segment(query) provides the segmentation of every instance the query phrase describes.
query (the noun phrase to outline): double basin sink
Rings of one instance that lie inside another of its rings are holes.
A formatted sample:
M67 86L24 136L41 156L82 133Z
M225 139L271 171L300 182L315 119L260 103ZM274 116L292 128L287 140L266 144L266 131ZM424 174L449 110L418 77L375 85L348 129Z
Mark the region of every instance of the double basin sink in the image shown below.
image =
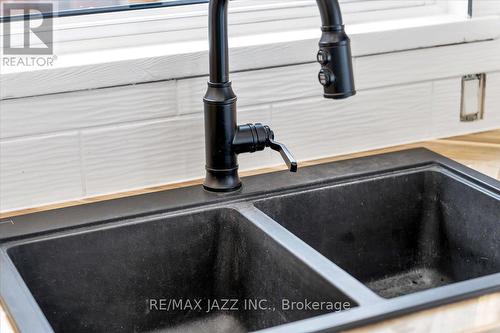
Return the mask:
M296 176L281 172L246 178L244 190L236 195L216 195L205 192L198 186L17 217L0 224L1 243L0 262L0 295L20 332L328 332L345 329L424 308L500 289L500 183L424 149L412 150L303 168Z

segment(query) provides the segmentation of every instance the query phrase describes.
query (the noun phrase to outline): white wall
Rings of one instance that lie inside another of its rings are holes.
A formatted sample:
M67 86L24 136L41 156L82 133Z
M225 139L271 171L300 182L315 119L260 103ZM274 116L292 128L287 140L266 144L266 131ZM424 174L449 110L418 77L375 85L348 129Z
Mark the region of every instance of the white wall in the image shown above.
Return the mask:
M205 88L206 77L192 78L2 100L0 116L0 211L7 211L203 177L204 160L202 98ZM315 79L319 65L312 63L235 73L232 77L235 90L239 97L239 122L263 122L271 125L278 140L284 142L299 160L304 160L434 138L498 128L500 124L500 41L488 41L360 57L355 58L355 72L358 96L342 101L323 100L321 96L322 89ZM459 122L461 75L481 72L487 72L486 112L484 120L468 123ZM266 151L241 158L241 169L249 169L282 163L276 153Z

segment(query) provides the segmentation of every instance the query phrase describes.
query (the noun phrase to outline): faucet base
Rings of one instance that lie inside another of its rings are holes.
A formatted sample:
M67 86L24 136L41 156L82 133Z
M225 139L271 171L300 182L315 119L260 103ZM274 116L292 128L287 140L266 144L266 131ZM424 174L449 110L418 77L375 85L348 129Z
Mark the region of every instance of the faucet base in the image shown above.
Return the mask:
M236 96L232 90L230 82L222 83L214 83L208 82L208 88L204 100L205 128L206 168L206 176L204 184L204 188L208 191L217 192L229 192L237 190L241 187L241 182L238 176L238 170L237 155L233 148L233 141L237 131L236 110Z
M231 192L239 190L241 188L242 184L238 174L238 169L237 167L233 169L219 170L206 168L206 175L205 180L203 184L204 189L211 192Z

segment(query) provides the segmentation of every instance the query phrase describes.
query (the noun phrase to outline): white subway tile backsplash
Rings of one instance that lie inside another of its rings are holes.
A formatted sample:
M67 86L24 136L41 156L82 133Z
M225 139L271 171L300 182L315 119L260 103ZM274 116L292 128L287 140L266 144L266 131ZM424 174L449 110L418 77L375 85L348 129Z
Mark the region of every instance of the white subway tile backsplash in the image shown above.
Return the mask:
M60 135L54 135L5 141L0 142L0 211L12 210L80 198L86 194L83 192L80 162L79 140L77 132Z
M177 83L177 100L178 114L203 114L203 97L207 89L207 83L208 77L204 76L203 77L199 77L180 80Z
M83 130L82 135L82 147L87 193L91 195L116 192L199 177L202 175L203 165L203 125L201 117L188 118L184 117L139 124L113 126L92 130Z
M428 48L408 51L409 52L397 52L356 58L355 67L356 89L371 89L385 86L406 84L414 82L430 81L442 78L453 77L475 73L500 71L500 66L498 46L498 41L491 41L482 44L481 52L477 54L477 49L472 47L473 43L467 43L445 48ZM438 57L434 52L438 49L440 53ZM440 74L436 78L436 73Z
M318 64L309 64L280 67L251 71L239 72L231 74L231 79L233 83L233 88L238 97L238 106L241 107L255 105L266 104L277 101L284 101L292 99L308 97L322 94L322 88L317 81ZM178 105L180 114L198 113L202 112L203 108L202 97L205 93L207 85L207 76L178 81L177 89Z
M117 123L137 121L147 119L172 116L176 114L175 81L164 82L118 87L41 96L1 101L0 118L0 138L18 137L43 133L54 132Z
M254 105L307 97L321 95L323 90L317 80L317 74L320 68L319 64L315 63L280 67L235 73L232 77L234 88L239 98L240 105Z
M437 81L433 82L433 93L432 112L433 116L432 121L432 126L433 136L438 137L445 137L456 130L457 125L460 126L460 108L461 86L461 77L456 77L450 79ZM474 123L461 123L467 126L474 126Z
M161 82L0 101L0 210L4 211L141 188L203 177L204 165L203 95L206 89L206 76L177 81ZM459 122L460 92L460 71L470 69L445 65L446 73L454 74L444 79L434 78L432 70L440 66L439 61L430 59L429 67L410 77L405 74L404 68L420 61L426 50L357 58L355 71L358 94L355 98L337 101L322 99L322 87L317 82L318 65L314 63L234 73L232 77L238 98L238 124L259 122L269 124L275 132L276 140L285 143L298 160L305 160L416 141L500 127L500 72L487 73L486 111L484 120L470 123ZM283 164L278 152L267 151L241 155L239 159L240 169L245 170ZM460 55L458 63L466 62L465 56ZM485 56L490 66L492 60Z
M356 98L338 101L326 100L320 96L312 98L273 104L272 114L275 133L279 133L280 140L286 143L289 148L299 160L305 160L369 149L427 138L429 134L429 120L431 116L430 100L432 83L421 83L412 85L364 91L359 91Z

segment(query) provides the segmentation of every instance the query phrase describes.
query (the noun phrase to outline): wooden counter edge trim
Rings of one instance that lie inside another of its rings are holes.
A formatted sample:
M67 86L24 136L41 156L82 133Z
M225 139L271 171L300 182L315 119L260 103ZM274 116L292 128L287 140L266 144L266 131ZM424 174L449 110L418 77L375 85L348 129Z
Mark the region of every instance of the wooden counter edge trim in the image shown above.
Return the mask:
M1 298L0 299L0 333L15 333L20 331L17 327L17 326L9 313L8 314L7 308L4 304ZM5 318L6 322L6 323L2 322Z
M344 333L384 333L411 332L444 333L458 332L467 333L492 332L500 332L500 292L496 292L461 301L434 307L405 315L396 317L371 324L344 331ZM459 320L452 321L453 318L459 318Z

